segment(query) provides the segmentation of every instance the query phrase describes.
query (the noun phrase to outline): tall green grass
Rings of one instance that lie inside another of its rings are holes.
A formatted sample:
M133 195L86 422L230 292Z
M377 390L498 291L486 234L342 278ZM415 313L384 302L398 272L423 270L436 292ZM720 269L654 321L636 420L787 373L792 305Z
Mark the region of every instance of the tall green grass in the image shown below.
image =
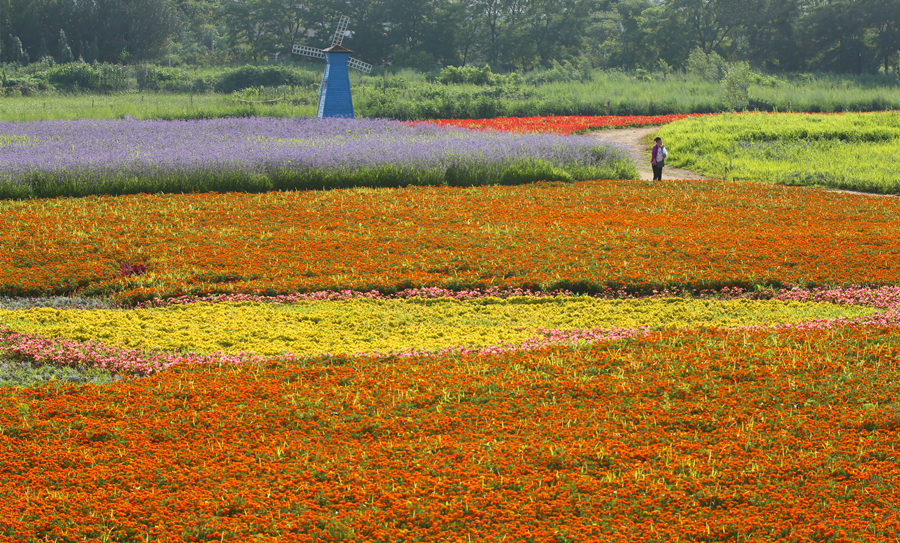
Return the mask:
M900 194L900 176L897 172L896 159L900 150L900 112L880 113L850 113L838 115L745 113L686 119L663 126L658 133L663 137L670 152L669 164L726 179L753 180L794 185L811 185L889 194Z
M285 100L272 103L244 101L230 95L213 93L195 94L163 93L134 93L95 95L76 94L22 97L7 97L0 100L0 121L22 121L93 118L97 119L120 118L128 115L141 119L190 119L227 117L272 116L276 117L315 116L317 106L310 103L300 103Z
M371 77L352 72L353 100L357 116L411 120L437 118L482 118L504 116L574 115L642 115L728 111L731 107L721 83L686 74L632 74L616 71L595 71L589 74L560 72L527 74L523 77L498 77L486 84L442 83L436 76L408 71ZM208 90L201 93L174 93L126 91L115 94L38 94L30 96L9 95L0 100L0 120L26 120L123 117L179 119L261 115L283 117L316 115L318 83L297 86L249 90L232 94L215 93ZM749 109L768 111L870 111L900 109L900 82L894 77L795 76L757 77L748 87ZM208 70L195 74L197 80L210 79L200 87L211 89L216 75ZM296 68L304 72L298 80L318 79L320 73L310 68Z

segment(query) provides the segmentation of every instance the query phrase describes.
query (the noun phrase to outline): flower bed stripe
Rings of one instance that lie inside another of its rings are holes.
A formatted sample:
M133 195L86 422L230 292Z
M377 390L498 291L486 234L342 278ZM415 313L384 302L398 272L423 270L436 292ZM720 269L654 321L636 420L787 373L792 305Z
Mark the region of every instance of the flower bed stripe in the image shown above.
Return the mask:
M269 360L273 355L263 356L251 352L175 353L160 352L152 349L111 346L98 341L78 341L46 338L37 333L22 333L0 326L0 352L23 359L43 363L104 368L113 372L141 375L149 375L180 364L236 364ZM894 327L900 325L900 289L894 288L869 289L856 288L810 291L787 289L775 294L774 299L797 301L815 299L826 300L830 303L866 305L880 309L877 313L850 318L815 319L806 322L741 325L730 328L750 330L781 329L814 330L847 327ZM414 357L465 354L491 355L522 350L537 350L555 346L612 341L628 337L647 334L651 327L639 326L628 328L539 329L537 335L520 341L502 341L486 346L457 345L436 349L411 348L387 352L357 352L354 356ZM287 352L279 358L294 360L312 359L332 353L300 356ZM735 299L745 299L756 294L732 291L724 294ZM168 302L169 307L193 303L210 303L183 299ZM344 299L356 299L347 292L333 294ZM288 297L279 297L277 303L292 303ZM373 293L357 293L368 298L374 297ZM468 292L469 300L474 293Z
M667 288L705 289L801 286L900 284L900 237L896 236L900 200L740 183L690 182L589 181L570 184L543 184L470 188L440 187L247 194L146 195L11 202L0 202L0 295L55 295L112 296L122 302L135 303L158 297L223 294L273 295L326 290L397 292L409 288L438 287L456 291L492 287L593 293L624 288L640 295ZM143 273L122 273L126 264L143 264Z
M710 113L694 113L692 114L678 114L647 116L613 116L553 116L531 117L508 117L473 119L441 119L416 122L481 130L488 130L502 132L527 132L572 134L598 128L617 128L664 124L691 117L714 115Z
M480 132L426 124L412 125L395 121L356 119L323 119L228 118L192 121L90 120L0 122L0 135L11 135L10 143L0 146L0 197L71 196L110 194L246 190L252 192L293 189L314 189L365 186L512 184L546 180L634 177L634 168L621 149L584 138L563 137L550 134L508 134Z

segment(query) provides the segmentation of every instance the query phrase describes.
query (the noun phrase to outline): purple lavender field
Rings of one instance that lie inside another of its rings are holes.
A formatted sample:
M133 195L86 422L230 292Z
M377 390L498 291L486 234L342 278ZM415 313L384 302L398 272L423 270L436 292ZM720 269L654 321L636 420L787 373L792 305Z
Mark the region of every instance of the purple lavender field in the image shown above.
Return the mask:
M417 184L485 185L523 183L541 180L567 180L634 177L633 166L621 149L601 145L587 137L540 134L493 133L384 120L357 119L275 118L256 117L181 121L151 120L72 120L0 123L0 197L10 198L151 192L250 191L339 188L354 186L399 186Z

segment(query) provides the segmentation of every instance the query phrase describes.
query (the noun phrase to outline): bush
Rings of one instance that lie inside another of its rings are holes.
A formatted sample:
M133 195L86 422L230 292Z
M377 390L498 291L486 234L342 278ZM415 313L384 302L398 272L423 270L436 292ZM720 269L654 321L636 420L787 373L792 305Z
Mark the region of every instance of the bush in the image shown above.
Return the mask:
M521 84L524 80L520 75L513 73L508 75L492 73L490 66L464 66L460 67L450 66L442 68L437 80L441 84L464 84L497 86L507 84Z
M709 81L720 81L725 76L727 68L727 64L721 56L714 52L707 54L699 48L695 48L690 53L685 65L685 69L687 73Z
M142 90L147 90L177 92L187 92L195 90L195 81L190 78L179 70L175 69L151 65L146 65L136 68L135 76L138 88Z
M590 81L592 76L592 71L590 65L584 62L576 64L568 60L561 62L554 59L548 69L531 71L524 77L527 82L535 85L558 82L568 82L572 81L585 82Z
M30 96L40 91L45 91L50 89L49 84L45 81L34 76L26 74L15 74L9 75L5 70L0 73L0 95L7 96Z
M317 82L320 76L315 75L306 71L302 71L285 66L258 66L246 65L226 71L217 78L213 85L215 91L223 93L230 93L253 87L300 86Z
M746 110L749 104L749 87L752 73L747 62L736 62L728 65L725 77L722 79L721 84L725 93L726 102L731 109L737 111L741 111Z
M74 92L83 90L100 91L114 91L127 89L129 80L127 67L111 64L88 64L84 62L75 62L54 66L46 72L46 78L53 86L60 90Z
M50 68L47 72L47 80L58 89L67 91L90 90L96 89L99 85L99 74L92 66L86 63L67 63Z

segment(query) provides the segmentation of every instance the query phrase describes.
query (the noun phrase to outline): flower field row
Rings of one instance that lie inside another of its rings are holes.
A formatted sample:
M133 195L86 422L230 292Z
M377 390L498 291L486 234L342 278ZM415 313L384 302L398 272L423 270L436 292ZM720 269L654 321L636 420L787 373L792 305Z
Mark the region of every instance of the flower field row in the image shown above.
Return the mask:
M546 179L560 180L634 177L634 167L617 148L598 145L594 140L545 134L499 134L381 120L323 119L228 118L192 121L86 120L0 123L0 197L65 196L100 194L242 190L254 191L362 186L395 186L423 184L477 185L495 183L520 183Z
M481 130L489 130L503 132L528 132L573 134L588 130L602 128L615 128L664 124L685 118L710 115L706 113L696 113L692 114L640 115L618 116L614 115L600 116L551 116L529 117L503 117L483 119L443 119L424 121L419 122L446 126L450 126Z
M309 192L160 195L0 202L0 295L109 295L129 304L156 297L224 293L268 295L343 289L388 293L412 287L439 287L456 290L497 286L596 293L608 288L647 292L668 287L705 288L799 285L887 285L900 283L900 238L895 235L900 201L763 185L707 181L687 182L590 181L573 184L541 184L471 188L422 187L382 190L359 189Z
M199 303L128 310L105 309L85 310L42 308L22 310L0 310L0 323L22 332L83 342L92 341L114 346L168 352L209 354L219 352L229 354L252 353L269 357L288 353L305 356L327 353L344 354L421 350L434 351L456 346L482 348L497 345L518 345L544 335L543 330L686 328L702 326L729 327L798 322L825 319L870 317L874 310L860 306L841 306L825 303L766 300L672 299L617 300L577 296L553 297L482 298L464 301L449 299L353 299L345 301L314 301L289 304L239 303Z
M167 301L162 307L145 307L133 310L40 308L0 310L0 355L31 362L88 369L98 368L119 374L150 374L181 364L238 364L264 361L274 356L307 358L333 354L367 356L371 354L406 357L453 353L478 353L482 355L615 340L662 328L823 329L847 326L885 327L900 324L900 289L891 286L874 289L856 287L823 291L784 290L765 300L754 299L757 294L730 289L702 298L674 298L661 295L640 299L626 299L543 294L502 298L472 291L456 298L399 297L360 293L316 293L304 300L302 295L274 297L263 301L241 294L239 302L201 300L184 298Z
M327 358L314 363L286 360L227 367L182 366L161 374L108 387L55 386L36 389L3 389L0 405L0 536L8 540L231 541L569 540L582 541L891 541L900 537L897 461L900 336L896 328L847 327L824 330L665 330L634 339L575 348L552 348L487 356L472 353L403 358Z

